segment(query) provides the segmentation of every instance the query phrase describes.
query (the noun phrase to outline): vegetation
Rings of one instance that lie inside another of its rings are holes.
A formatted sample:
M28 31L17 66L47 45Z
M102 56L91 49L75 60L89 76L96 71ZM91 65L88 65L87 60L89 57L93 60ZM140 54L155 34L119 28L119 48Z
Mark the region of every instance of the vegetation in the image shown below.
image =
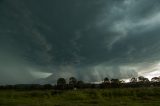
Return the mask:
M155 77L150 80L152 81L150 81L146 78L142 76L135 78L134 77L130 79L130 82L126 83L123 81L118 80L120 79L110 79L106 77L102 82L98 84L92 83L85 83L82 81L77 80L75 77L70 77L67 84L67 82L66 79L62 78L57 79L57 84L55 85L45 84L47 85L33 84L22 84L14 85L0 86L0 89L4 90L8 89L21 90L52 90L50 89L59 90L65 90L78 89L76 88L80 89L97 88L97 89L112 88L130 88L147 87L160 87L160 77Z
M14 85L0 86L0 106L159 106L160 102L159 97L160 99L160 82L159 77L154 77L151 81L141 76L137 78L131 78L130 82L128 83L124 83L124 82L117 79L112 79L104 78L103 82L99 84L87 83L82 82L84 81L79 81L74 77L69 78L68 84L67 81L63 78L59 78L56 85L52 85L48 84L44 85L34 84L24 84Z
M112 89L93 89L73 90L62 91L52 90L39 90L27 91L7 90L0 90L0 106L159 106L160 102L159 97L160 99L160 89L158 88L116 88Z
M105 77L103 82L98 84L90 83L85 83L82 81L76 81L78 80L74 77L70 77L69 79L69 83L67 85L66 81L67 82L64 78L59 78L62 79L64 80L62 81L66 83L60 83L59 79L57 81L57 85L54 86L54 89L63 90L78 88L82 89L89 88L129 88L144 87L160 87L160 77L155 77L150 80L152 81L149 81L149 79L142 76L140 76L137 78L134 77L130 79L130 82L126 83L125 82L121 80L121 81L118 79L110 79L106 77Z

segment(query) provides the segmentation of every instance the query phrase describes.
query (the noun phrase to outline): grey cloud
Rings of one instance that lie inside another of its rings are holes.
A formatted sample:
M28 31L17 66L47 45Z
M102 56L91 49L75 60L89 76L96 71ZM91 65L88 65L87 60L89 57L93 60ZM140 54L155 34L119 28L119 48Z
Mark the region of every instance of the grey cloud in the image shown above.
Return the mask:
M12 66L13 60L8 65L10 67L18 67L13 70L9 68L2 69L8 64L2 66L0 73L11 79L6 79L6 82L13 79L17 82L21 79L13 75L12 79L10 73L15 72L19 76L26 74L26 78L22 82L28 79L35 79L33 75L29 72L31 68L34 72L38 71L46 73L53 73L54 78L63 77L76 76L76 77L90 81L102 80L105 76L117 78L125 78L133 76L138 76L139 70L149 63L156 64L158 63L160 58L159 53L160 53L159 40L160 12L159 10L160 2L156 0L152 1L146 0L84 0L77 1L73 0L68 1L62 0L61 1L57 0L30 0L26 1L22 0L4 0L0 2L1 7L0 10L1 17L0 18L0 50L10 54L0 53L1 57L6 57L2 60L0 60L1 64L5 60L15 57L11 60L19 59ZM20 69L17 68L21 65ZM20 71L14 71L16 70L22 70Z

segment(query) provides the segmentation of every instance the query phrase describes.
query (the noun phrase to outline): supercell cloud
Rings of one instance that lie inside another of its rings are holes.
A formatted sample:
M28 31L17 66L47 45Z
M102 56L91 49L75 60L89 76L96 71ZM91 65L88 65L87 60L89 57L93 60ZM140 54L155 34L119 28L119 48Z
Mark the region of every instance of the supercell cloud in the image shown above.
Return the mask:
M126 79L124 78L136 77L139 75L144 75L149 76L149 73L156 73L160 75L159 69L160 59L160 29L160 1L156 0L81 0L8 0L0 0L0 84L31 83L40 78L46 78L51 80L45 83L55 82L57 78L62 77L67 78L73 76L86 81L101 81L104 77L113 78Z

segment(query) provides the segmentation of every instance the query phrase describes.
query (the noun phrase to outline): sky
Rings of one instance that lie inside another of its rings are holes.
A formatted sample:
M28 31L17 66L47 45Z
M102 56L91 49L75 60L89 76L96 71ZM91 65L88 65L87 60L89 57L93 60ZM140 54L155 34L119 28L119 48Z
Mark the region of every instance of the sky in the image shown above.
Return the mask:
M60 77L68 78L73 76L80 80L89 81L102 81L105 77L112 78L125 79L133 77L137 77L141 75L150 78L156 76L160 76L160 29L160 0L83 0L0 0L0 84L8 84L31 83L40 79L47 79L46 83L56 82L56 79Z

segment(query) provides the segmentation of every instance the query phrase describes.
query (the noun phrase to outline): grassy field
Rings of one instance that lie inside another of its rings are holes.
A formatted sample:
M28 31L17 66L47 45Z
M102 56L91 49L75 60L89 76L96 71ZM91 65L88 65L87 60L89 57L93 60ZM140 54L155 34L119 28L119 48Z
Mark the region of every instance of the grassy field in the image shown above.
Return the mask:
M59 91L57 92L49 90L50 91L25 91L5 90L0 90L0 106L160 106L160 88L121 88L119 89L90 89L71 91L73 90L67 91Z

